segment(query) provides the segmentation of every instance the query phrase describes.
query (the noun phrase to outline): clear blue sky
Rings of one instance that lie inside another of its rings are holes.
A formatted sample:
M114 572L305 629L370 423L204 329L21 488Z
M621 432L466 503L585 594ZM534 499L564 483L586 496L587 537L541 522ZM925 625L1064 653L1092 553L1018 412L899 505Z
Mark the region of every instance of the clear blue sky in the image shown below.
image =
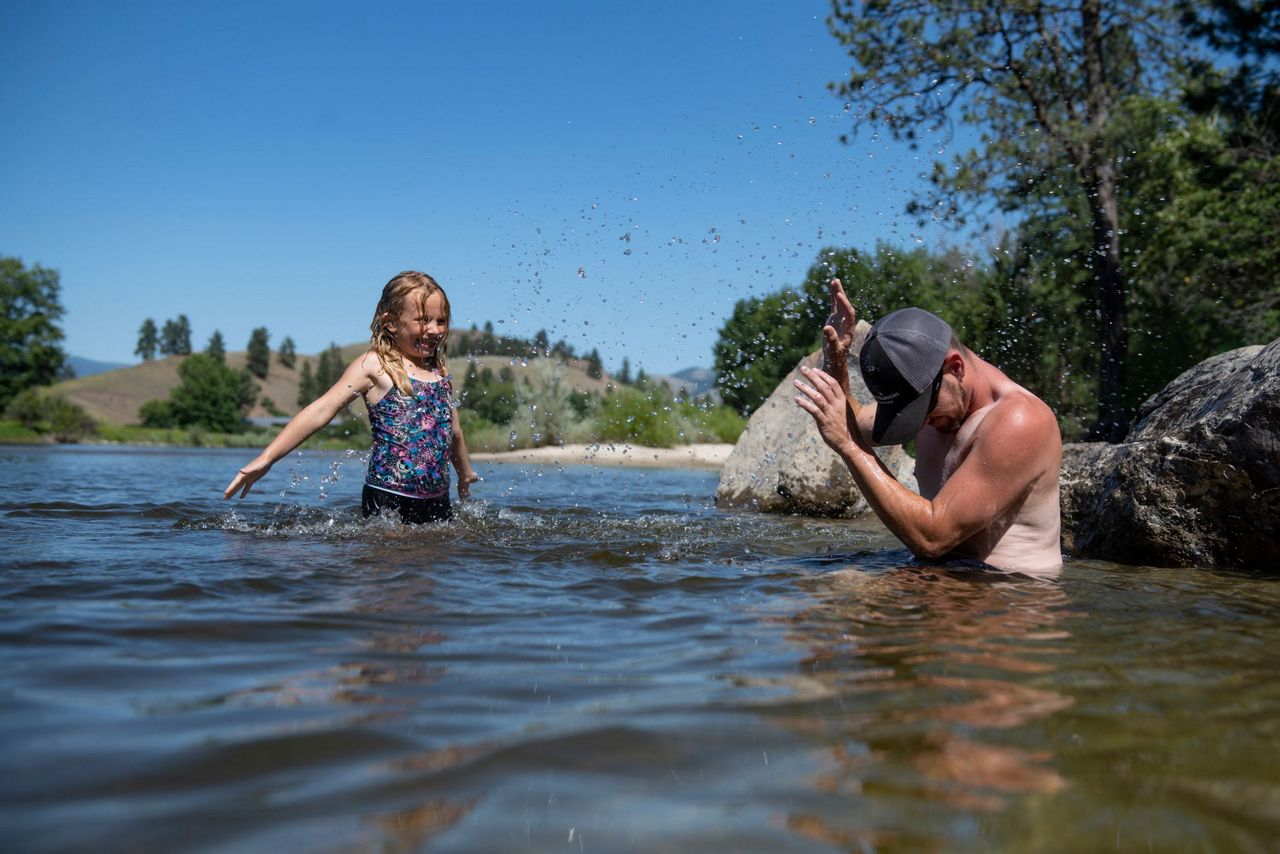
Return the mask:
M401 269L424 269L442 282L452 299L455 327L492 320L500 331L531 336L539 327L583 350L597 345L610 369L627 356L653 374L712 364L711 345L737 299L799 283L822 246L935 243L945 232L920 232L903 210L939 151L934 144L915 152L865 131L849 146L838 141L851 119L825 85L846 73L847 61L826 28L827 0L605 3L597 2L398 3L64 2L9 0L0 7L0 252L61 270L68 352L98 360L130 362L140 322L189 315L198 350L218 328L231 349L243 349L254 326L268 326L273 346L289 334L304 353L363 339L381 284Z

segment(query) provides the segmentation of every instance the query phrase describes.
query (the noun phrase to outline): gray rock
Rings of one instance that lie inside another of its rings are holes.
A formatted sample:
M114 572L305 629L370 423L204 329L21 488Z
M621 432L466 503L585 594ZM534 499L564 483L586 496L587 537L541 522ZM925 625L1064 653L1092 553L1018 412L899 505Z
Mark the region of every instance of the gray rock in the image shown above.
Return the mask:
M851 518L871 511L840 457L824 443L810 415L796 405L793 381L800 377L800 366L818 367L821 363L820 351L803 358L752 416L722 471L715 498L719 507L746 507L762 511ZM881 459L907 487L915 491L914 460L898 446L876 449ZM856 368L850 371L851 391L863 403L873 400ZM856 365L856 355L871 326L859 320L849 364Z
M1245 347L1212 357L1182 374L1143 405L1124 444L1069 445L1063 450L1062 489L1064 547L1077 556L1106 558L1120 562L1178 566L1232 566L1275 571L1280 550L1280 339L1266 346Z

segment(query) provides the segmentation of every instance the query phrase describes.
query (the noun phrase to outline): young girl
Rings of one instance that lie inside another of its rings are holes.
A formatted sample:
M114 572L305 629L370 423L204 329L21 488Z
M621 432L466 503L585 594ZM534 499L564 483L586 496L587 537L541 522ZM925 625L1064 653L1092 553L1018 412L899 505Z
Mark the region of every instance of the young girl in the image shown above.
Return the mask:
M458 476L458 498L469 498L470 484L479 479L471 467L457 413L451 402L451 385L444 360L451 312L445 291L431 277L419 272L404 272L391 279L384 288L372 322L370 350L354 360L334 386L298 413L252 463L241 469L224 492L224 500L239 491L241 499L274 464L323 427L357 395L364 396L372 428L373 444L362 497L364 516L396 511L404 522L418 523L451 517L448 463L451 459Z

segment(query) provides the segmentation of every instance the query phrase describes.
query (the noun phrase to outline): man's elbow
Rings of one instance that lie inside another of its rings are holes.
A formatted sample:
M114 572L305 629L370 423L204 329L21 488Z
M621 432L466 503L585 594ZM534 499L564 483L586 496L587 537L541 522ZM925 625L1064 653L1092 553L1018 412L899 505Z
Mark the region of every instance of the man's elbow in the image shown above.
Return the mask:
M918 535L913 542L907 544L910 551L919 559L927 561L939 561L947 557L959 544L959 538L948 532L931 533L925 532Z
M921 560L932 562L940 561L952 550L935 544L915 544L907 546L915 557Z

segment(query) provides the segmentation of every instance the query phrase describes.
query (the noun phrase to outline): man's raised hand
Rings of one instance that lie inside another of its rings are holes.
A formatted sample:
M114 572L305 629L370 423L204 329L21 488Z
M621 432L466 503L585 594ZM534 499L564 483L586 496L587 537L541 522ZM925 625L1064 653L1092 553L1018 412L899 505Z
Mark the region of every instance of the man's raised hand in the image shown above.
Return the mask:
M823 370L837 380L843 391L848 392L847 352L852 345L854 331L856 324L856 312L849 300L839 279L831 279L830 290L832 302L832 311L823 329Z

